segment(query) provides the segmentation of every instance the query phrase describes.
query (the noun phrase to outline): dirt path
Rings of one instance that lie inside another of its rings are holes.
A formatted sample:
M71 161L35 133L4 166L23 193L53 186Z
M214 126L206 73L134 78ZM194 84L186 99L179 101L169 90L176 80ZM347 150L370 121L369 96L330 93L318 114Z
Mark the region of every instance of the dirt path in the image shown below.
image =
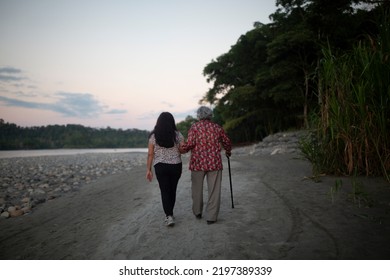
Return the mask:
M223 182L222 204L218 222L209 226L204 219L196 220L191 211L190 174L185 156L183 174L178 186L177 203L175 208L176 224L172 229L163 226L163 214L158 186L156 180L149 184L145 179L145 166L136 167L126 174L109 176L84 187L79 191L41 205L33 214L14 219L0 220L0 259L390 259L390 200L390 187L384 180L360 178L358 182L364 186L360 193L353 196L353 186L358 185L349 178L344 178L341 189L334 193L334 203L329 192L339 178L324 177L319 184L304 178L311 175L311 167L307 161L297 159L291 154L280 154L272 156L256 156L242 155L231 158L235 209L231 208L228 173L226 161ZM364 207L368 203L370 208Z

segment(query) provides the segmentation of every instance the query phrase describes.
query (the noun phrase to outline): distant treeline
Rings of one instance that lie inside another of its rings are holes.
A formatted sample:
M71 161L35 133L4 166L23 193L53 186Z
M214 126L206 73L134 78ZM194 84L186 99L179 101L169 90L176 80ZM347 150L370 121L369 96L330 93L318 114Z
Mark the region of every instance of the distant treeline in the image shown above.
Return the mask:
M36 127L20 127L15 124L6 122L0 118L0 150L36 149L49 149L72 148L140 148L147 147L148 136L150 132L145 130L131 129L124 130L120 129L113 129L109 127L105 128L92 128L79 125L70 124L66 125L52 125Z

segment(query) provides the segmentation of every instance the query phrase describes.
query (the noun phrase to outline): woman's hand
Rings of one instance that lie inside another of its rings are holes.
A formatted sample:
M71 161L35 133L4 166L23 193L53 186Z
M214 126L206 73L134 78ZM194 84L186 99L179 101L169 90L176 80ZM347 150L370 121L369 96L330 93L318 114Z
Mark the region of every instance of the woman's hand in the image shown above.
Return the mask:
M146 178L150 183L152 181L153 175L152 171L150 170L148 170L146 174Z
M188 152L186 149L186 144L185 142L181 142L179 146L179 152L182 154L184 154Z

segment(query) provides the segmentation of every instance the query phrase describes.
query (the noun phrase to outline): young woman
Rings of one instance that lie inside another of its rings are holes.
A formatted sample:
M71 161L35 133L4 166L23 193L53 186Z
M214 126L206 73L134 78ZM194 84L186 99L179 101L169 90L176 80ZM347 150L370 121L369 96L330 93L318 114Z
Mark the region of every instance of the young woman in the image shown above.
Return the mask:
M154 165L155 172L161 192L162 203L165 214L165 224L168 226L173 226L175 222L174 221L173 210L175 205L177 185L182 172L182 166L181 155L179 149L180 144L184 144L184 136L177 130L174 118L170 112L162 112L158 118L155 126L149 137L148 149L147 168L146 178L150 181L153 179L152 164Z

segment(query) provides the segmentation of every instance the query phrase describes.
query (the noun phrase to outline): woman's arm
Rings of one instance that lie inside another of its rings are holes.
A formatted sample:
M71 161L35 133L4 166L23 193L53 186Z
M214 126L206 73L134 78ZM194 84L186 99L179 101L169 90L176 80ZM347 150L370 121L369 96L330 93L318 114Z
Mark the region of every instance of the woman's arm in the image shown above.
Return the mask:
M149 142L148 149L147 165L147 169L146 178L147 180L152 181L153 176L152 167L153 160L154 156L154 144L150 143Z
M226 134L224 130L222 128L221 133L221 141L222 145L224 148L227 156L229 157L231 156L232 144L230 139Z
M179 148L179 152L182 154L186 153L187 151L182 148L184 147L186 143L183 135L179 132L178 132Z
M194 148L196 143L195 138L195 134L193 130L191 128L188 132L188 136L187 141L180 144L180 152L182 153L186 153Z

